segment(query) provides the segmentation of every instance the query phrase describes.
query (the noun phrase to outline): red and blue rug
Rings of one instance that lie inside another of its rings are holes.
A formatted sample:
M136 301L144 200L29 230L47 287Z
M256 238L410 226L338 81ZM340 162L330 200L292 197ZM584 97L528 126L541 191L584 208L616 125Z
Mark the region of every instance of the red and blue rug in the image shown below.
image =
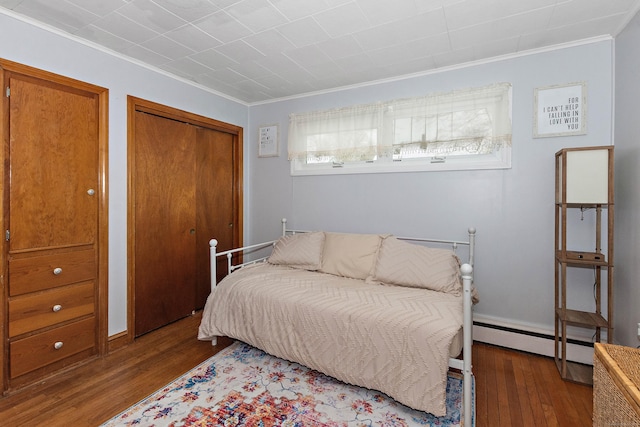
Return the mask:
M343 427L462 426L462 378L454 373L449 374L447 388L447 417L438 417L411 409L378 392L346 384L300 365L274 357L244 343L236 342L165 387L103 424L102 426L181 426L296 427L311 426Z

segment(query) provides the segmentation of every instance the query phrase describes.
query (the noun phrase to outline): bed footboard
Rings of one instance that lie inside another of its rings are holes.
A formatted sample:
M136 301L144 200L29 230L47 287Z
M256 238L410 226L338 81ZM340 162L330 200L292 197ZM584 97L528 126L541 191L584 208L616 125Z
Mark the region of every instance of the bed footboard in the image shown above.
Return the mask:
M472 410L472 383L473 379L472 368L472 330L473 326L472 311L472 277L473 267L469 264L463 264L461 269L463 284L463 311L464 315L463 324L463 381L463 407L465 424L473 425L471 421L473 417Z
M273 240L257 244L229 250L217 253L217 245L218 243L216 239L211 239L209 243L210 245L210 260L211 282L211 291L213 292L217 283L217 261L218 257L226 256L227 260L227 270L229 274L235 270L244 266L257 263L262 262L268 258L268 256L258 258L250 261L233 264L233 258L234 254L242 255L246 251L262 249L274 244L277 240Z
M244 266L264 261L268 257L262 257L250 261L233 264L233 258L234 254L242 255L246 251L262 249L274 244L276 240L269 241L257 244L220 252L217 252L217 247L218 241L214 239L209 240L210 250L210 276L211 292L213 292L217 285L217 263L218 257L227 257L227 272L229 274L235 270ZM217 337L214 337L211 341L212 346L217 346Z
M227 260L227 274L229 274L235 270L244 266L257 263L262 262L268 258L268 256L261 257L245 262L240 262L237 264L233 264L233 259L234 255L240 256L250 251L256 251L274 245L277 240L272 240L252 245L232 249L220 252L217 252L217 247L218 241L214 239L209 240L210 250L210 272L211 292L214 292L217 282L217 263L218 257L226 256ZM282 225L282 236L285 236L286 232L286 225L287 221L284 217L281 221Z

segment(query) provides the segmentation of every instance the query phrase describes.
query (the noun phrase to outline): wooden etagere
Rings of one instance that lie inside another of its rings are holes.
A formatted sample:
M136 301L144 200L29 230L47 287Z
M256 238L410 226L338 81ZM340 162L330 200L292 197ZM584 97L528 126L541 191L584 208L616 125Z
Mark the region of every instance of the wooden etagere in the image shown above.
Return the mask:
M569 148L556 152L555 253L555 359L561 378L580 383L592 384L592 367L567 360L567 326L594 329L594 342L601 342L605 331L607 342L611 343L613 339L613 258L614 203L613 146L603 146L599 147ZM588 268L594 270L593 289L595 308L592 312L569 308L567 293L567 271L575 268ZM568 216L574 213L581 215L587 210L595 212L594 246L583 251L568 247ZM606 293L606 310L603 310L603 297Z

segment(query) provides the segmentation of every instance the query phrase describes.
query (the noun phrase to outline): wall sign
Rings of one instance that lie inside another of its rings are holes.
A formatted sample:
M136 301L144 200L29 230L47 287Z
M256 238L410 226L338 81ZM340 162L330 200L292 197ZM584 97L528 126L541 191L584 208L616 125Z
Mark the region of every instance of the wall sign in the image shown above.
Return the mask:
M534 91L534 121L533 138L578 135L586 134L586 82L537 88Z
M259 148L258 157L276 157L279 155L278 150L278 138L279 140L278 125L276 124L271 125L261 126L259 129Z

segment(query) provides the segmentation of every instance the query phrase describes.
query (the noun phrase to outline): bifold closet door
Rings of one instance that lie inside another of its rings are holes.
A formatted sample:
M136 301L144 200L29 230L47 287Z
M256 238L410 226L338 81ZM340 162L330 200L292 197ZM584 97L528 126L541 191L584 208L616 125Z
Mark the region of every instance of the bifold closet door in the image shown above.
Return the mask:
M235 142L233 135L227 133L205 128L199 128L197 132L197 148L196 209L197 239L196 243L197 275L196 309L202 309L210 292L209 242L213 237L218 241L217 250L222 251L233 248L234 244L236 214L235 203L235 169L237 162L234 146ZM222 257L218 261L217 269L219 281L226 273L226 258Z
M135 120L135 290L135 337L189 315L195 310L203 308L210 291L209 242L212 238L218 239L218 250L232 249L237 232L236 227L237 209L236 168L238 163L237 138L232 134L138 111ZM218 268L222 274L226 260L222 258Z
M135 335L138 336L191 314L194 308L195 297L196 251L196 143L196 126L142 112L135 112L135 265Z

